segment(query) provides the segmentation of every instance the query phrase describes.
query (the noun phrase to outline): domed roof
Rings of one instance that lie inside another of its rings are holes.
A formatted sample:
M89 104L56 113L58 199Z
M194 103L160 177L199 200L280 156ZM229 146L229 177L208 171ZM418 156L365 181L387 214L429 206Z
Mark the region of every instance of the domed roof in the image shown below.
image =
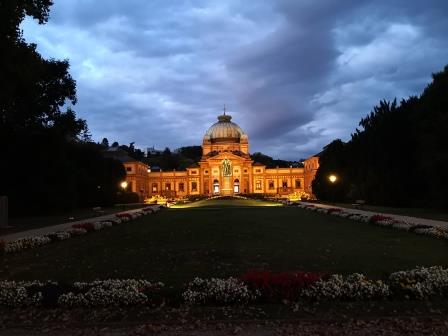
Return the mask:
M235 123L231 122L231 116L225 114L218 116L218 122L214 124L207 130L204 137L210 139L211 142L226 141L230 141L239 142L240 138L245 135L242 129Z

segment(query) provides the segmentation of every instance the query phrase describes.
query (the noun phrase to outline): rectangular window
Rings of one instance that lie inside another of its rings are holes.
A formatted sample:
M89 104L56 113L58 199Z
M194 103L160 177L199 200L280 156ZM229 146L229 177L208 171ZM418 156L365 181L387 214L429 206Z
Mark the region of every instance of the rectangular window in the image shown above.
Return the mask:
M166 183L165 186L165 190L169 191L170 189L171 191L171 183Z
M300 179L296 179L295 182L295 188L301 188L301 180Z
M255 172L257 173L261 173L261 169L256 169Z
M270 190L273 190L275 188L274 185L274 181L270 180L268 186Z
M287 188L288 186L288 185L287 181L282 181L282 188Z
M152 183L152 192L157 192L158 188L158 187L157 183Z
M247 173L248 172L247 169L244 169L244 173Z
M133 171L132 170L132 167L126 167L126 171L129 172Z
M262 184L260 180L257 180L256 183L256 188L254 189L258 190L262 190Z
M184 192L184 183L179 183L178 188L180 192Z
M192 170L191 173L193 175L197 175L198 174L197 170Z
M192 182L191 185L191 190L194 192L198 191L197 190L197 182Z

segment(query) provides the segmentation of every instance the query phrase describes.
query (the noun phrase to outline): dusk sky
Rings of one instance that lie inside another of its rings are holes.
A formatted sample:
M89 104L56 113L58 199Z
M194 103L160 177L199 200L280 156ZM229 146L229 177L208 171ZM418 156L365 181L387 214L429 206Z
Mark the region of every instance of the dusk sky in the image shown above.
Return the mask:
M448 63L448 0L411 1L311 0L198 1L98 0L55 0L48 24L42 25L27 19L22 26L26 41L38 43L38 49L46 58L69 59L72 75L77 82L78 103L74 107L77 115L87 121L94 140L99 142L104 137L122 144L134 142L137 147L175 148L190 145L200 145L205 132L226 104L234 122L238 123L249 136L251 152L260 151L276 158L296 160L312 155L335 138L348 140L362 118L382 99L402 98L419 93L431 81L431 73L439 71Z

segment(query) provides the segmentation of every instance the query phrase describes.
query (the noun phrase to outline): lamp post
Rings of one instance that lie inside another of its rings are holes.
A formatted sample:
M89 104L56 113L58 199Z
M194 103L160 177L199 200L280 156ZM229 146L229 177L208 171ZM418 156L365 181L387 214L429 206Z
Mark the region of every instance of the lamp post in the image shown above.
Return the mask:
M126 181L124 181L120 183L120 186L123 190L123 196L125 193L125 191L128 185L128 182ZM125 197L123 197L123 212L125 209L125 202L124 204Z
M334 205L335 201L335 189L334 185L336 182L338 178L337 177L335 174L332 174L328 176L328 180L329 180L332 186L332 202Z

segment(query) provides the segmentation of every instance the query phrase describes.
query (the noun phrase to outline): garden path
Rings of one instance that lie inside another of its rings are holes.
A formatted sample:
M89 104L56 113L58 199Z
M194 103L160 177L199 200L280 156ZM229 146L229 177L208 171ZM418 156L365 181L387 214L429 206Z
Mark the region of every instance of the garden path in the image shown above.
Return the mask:
M115 217L118 214L116 213L110 214L82 220L69 222L61 224L43 227L36 229L18 232L7 235L1 236L0 238L6 242L28 237L48 234L53 232L58 231L69 229L72 225L77 224L84 223L92 221L93 222L104 221ZM130 214L141 210L141 207L136 209L128 210L118 213L119 214L129 213ZM158 208L158 205L148 206L154 208Z
M394 218L394 219L414 224L419 224L428 225L441 228L448 229L448 222L416 217L406 216L394 214L379 212L367 211L365 210L348 208L337 206L318 203L304 202L302 200L301 204L312 205L321 208L329 209L330 208L336 208L334 207L340 208L349 213L366 215L370 216L378 214Z

